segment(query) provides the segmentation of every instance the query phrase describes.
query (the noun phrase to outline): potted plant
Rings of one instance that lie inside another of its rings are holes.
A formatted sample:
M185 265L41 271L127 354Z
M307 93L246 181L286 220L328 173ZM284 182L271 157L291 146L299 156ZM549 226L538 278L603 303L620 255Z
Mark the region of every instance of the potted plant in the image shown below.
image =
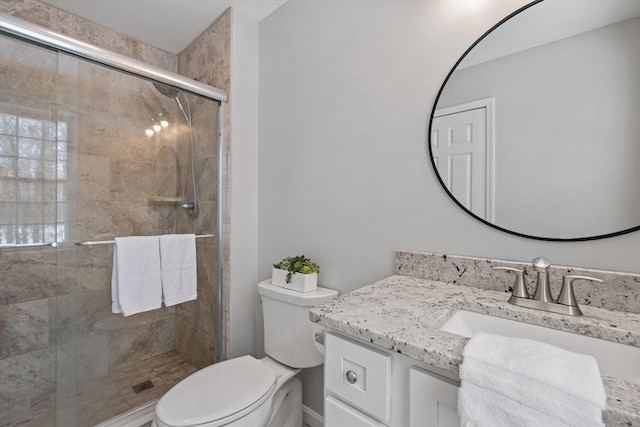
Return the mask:
M273 265L272 276L272 282L274 285L301 292L310 292L316 290L317 286L317 275L320 269L318 265L303 255L288 257Z

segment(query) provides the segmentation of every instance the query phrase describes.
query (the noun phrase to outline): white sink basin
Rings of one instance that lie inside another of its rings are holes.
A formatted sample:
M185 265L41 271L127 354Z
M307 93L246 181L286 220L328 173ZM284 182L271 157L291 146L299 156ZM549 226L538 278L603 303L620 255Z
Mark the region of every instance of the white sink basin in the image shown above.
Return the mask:
M620 378L629 381L640 383L640 348L539 326L464 310L459 310L454 313L439 329L445 331L466 337L470 337L478 332L484 332L511 337L532 339L560 347L570 351L591 355L597 360L602 375Z

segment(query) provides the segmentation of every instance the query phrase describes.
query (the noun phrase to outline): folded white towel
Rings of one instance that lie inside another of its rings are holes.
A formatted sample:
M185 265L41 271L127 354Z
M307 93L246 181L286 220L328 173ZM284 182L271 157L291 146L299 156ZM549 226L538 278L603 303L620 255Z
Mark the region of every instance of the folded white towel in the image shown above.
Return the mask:
M157 236L137 236L135 237L120 237L115 239L114 255L112 275L112 313L122 313L125 317L144 311L160 308L162 301L162 290L160 270L160 262L159 241Z
M170 306L195 299L197 298L197 272L195 234L176 235L172 234L160 236L160 246L163 298L166 306Z
M489 390L468 382L458 390L458 408L461 427L519 427L524 426L547 427L565 427L565 424L549 416Z
M603 426L602 413L606 406L606 397L596 360L591 356L570 352L557 347L531 340L512 338L482 333L472 336L463 353L463 363L460 369L461 387L459 394L459 414L463 425L470 426L547 426Z

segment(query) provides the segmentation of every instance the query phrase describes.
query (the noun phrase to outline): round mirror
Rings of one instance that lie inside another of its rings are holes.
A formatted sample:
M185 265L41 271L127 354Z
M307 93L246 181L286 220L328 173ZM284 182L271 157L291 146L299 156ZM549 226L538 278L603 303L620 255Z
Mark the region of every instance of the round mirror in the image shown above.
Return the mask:
M556 241L573 241L597 239L640 230L640 0L585 1L581 0L539 0L528 5L503 20L472 45L449 73L436 98L429 126L429 150L436 175L447 192L458 205L479 220L500 230L528 238Z

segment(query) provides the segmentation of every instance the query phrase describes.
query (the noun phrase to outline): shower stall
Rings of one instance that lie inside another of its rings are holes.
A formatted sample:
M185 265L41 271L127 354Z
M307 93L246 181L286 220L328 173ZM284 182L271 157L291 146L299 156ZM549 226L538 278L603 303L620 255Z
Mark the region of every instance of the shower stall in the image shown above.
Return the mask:
M185 376L222 358L222 279L221 228L224 167L220 125L226 94L221 90L63 36L12 17L0 16L0 426L78 427L95 425L155 400ZM198 300L127 317L111 313L111 275L114 237L153 234L196 233Z

